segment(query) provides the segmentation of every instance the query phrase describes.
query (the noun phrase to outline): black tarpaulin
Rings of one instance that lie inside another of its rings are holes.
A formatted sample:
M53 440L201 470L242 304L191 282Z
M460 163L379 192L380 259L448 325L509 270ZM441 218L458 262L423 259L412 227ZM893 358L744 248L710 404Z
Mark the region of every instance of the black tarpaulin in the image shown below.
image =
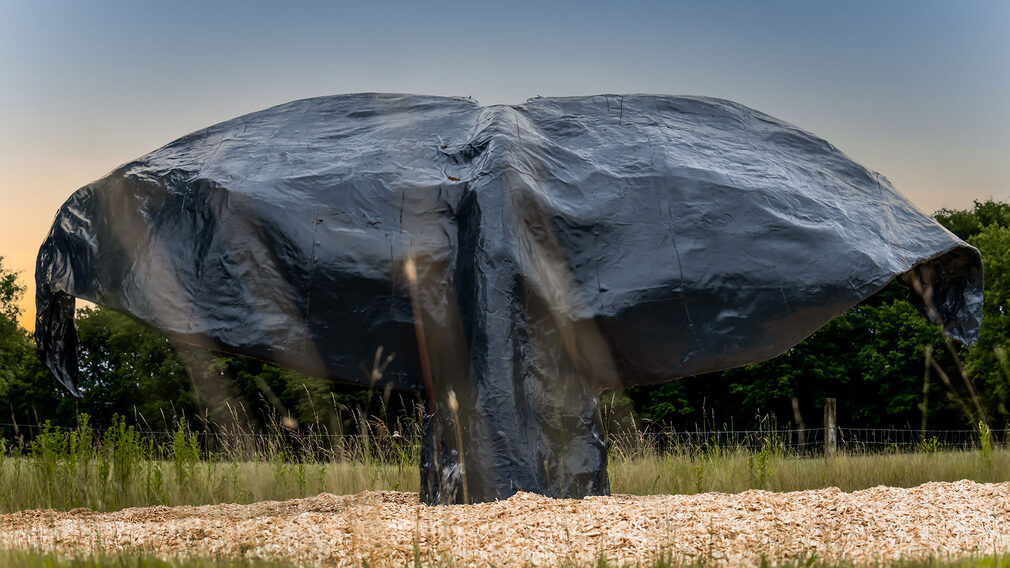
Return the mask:
M421 496L428 502L478 501L506 497L520 488L558 497L607 493L606 452L597 405L601 390L661 381L753 363L781 353L898 276L918 292L918 306L953 338L972 343L980 330L983 271L978 253L913 207L887 180L853 162L825 141L770 116L728 101L707 98L639 95L533 99L521 105L482 107L468 99L358 93L295 101L197 131L125 165L73 194L60 211L38 257L36 335L42 360L68 389L78 394L74 297L83 298L130 315L183 342L262 359L317 376L363 384L377 348L396 354L377 385L429 392L434 415L426 421ZM416 270L413 286L403 269L409 258Z

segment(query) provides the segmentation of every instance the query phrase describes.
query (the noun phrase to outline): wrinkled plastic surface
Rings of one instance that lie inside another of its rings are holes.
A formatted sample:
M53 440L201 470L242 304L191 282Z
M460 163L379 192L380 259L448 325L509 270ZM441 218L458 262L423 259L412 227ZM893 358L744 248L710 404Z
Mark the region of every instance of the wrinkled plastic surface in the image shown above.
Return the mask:
M830 144L782 121L729 101L693 97L609 95L531 100L522 105L481 107L467 99L359 93L297 101L234 119L189 135L125 165L75 193L60 210L37 261L39 357L75 395L77 366L74 296L125 312L184 342L254 357L332 380L370 384L374 352L396 353L377 384L423 391L427 365L433 386L422 460L422 498L427 502L479 501L505 497L520 489L561 497L607 493L606 450L596 401L603 389L658 382L774 358L899 275L918 293L918 307L958 341L973 342L981 326L982 270L979 254L912 206L882 177L854 163ZM402 268L409 256L417 263L414 290Z

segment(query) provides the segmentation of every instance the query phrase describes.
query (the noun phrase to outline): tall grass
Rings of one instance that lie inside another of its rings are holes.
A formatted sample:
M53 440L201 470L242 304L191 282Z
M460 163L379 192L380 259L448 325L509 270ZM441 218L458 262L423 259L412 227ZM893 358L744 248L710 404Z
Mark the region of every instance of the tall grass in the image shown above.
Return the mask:
M360 435L352 437L326 437L313 432L300 434L276 428L254 439L232 433L233 439L214 438L217 451L202 449L201 436L191 430L185 421L178 422L175 432L142 435L118 416L111 427L100 434L91 427L87 415L81 415L76 429L58 429L47 424L29 443L18 444L0 438L0 512L39 508L69 509L81 507L105 511L134 506L163 505L191 505L227 502L238 503L297 498L327 492L341 495L376 489L417 492L418 481L416 437L386 432L375 424L363 424Z
M694 436L691 444L662 448L657 447L653 438L639 432L627 432L617 438L623 442L612 450L609 468L614 493L639 494L688 494L706 492L735 493L755 489L774 491L794 491L836 487L846 492L877 486L910 487L933 481L955 481L966 479L982 482L1010 482L1010 448L994 441L989 428L980 422L974 443L965 449L944 446L936 438L924 439L910 451L900 451L896 446L886 446L883 451L873 451L858 445L829 455L809 448L799 450L788 445L773 419L762 420L762 430L752 433L745 445L726 444L721 432L715 431L712 436Z
M60 429L47 425L28 443L0 439L0 513L39 508L113 510L134 506L239 503L307 497L322 493L348 494L368 490L418 491L418 431L405 424L403 433L390 431L379 421L360 420L357 436L329 436L309 430L301 434L275 424L265 434L237 431L197 434L182 420L172 432L142 433L119 417L101 433L93 428L84 414L75 429ZM706 443L660 449L644 435L614 436L609 467L612 491L627 494L737 492L753 489L784 491L837 487L849 491L880 485L913 486L926 482L971 479L982 482L1010 482L1010 450L993 441L983 428L975 449L953 451L925 443L916 453L839 452L833 455L799 455L785 445L771 424L760 436L760 446L750 447Z
M703 492L734 493L754 489L789 491L837 487L844 491L852 491L881 485L909 487L932 481L953 481L968 479L980 482L1010 482L1010 450L991 450L987 458L981 451L939 451L932 453L921 452L897 454L842 453L827 457L801 457L794 454L768 455L760 462L760 452L744 450L730 450L705 454L691 454L685 453L642 455L629 459L618 456L610 462L611 487L614 493L641 494L687 494Z

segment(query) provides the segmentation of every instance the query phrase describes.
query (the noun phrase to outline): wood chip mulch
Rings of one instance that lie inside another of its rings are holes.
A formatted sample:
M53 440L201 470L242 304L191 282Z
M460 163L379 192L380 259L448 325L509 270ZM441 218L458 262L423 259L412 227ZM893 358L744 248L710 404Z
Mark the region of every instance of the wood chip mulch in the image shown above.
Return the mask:
M308 499L240 505L134 508L108 514L79 509L66 512L39 510L0 515L0 548L34 548L80 553L102 548L108 551L144 551L165 557L186 555L272 558L312 565L405 565L415 560L477 566L589 564L601 555L618 564L647 563L660 555L687 562L704 557L716 564L752 565L763 557L774 562L808 558L878 564L899 559L946 558L1010 551L1010 483L986 484L964 481L952 483L928 483L911 489L878 487L846 494L836 488L784 493L752 491L736 494L719 494L591 497L581 500L558 500L521 492L506 501L465 506L423 506L414 493L370 492L347 496L324 494Z

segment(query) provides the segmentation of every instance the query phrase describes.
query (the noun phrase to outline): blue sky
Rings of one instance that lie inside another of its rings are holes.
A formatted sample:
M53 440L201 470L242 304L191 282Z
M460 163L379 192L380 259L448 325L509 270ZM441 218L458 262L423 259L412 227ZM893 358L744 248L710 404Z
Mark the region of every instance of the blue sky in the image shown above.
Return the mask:
M466 2L157 2L123 1L61 2L0 0L0 188L5 204L0 210L0 255L29 281L36 251L57 208L72 191L130 160L197 128L296 98L346 92L383 91L472 96L484 104L518 103L532 96L635 92L706 95L732 99L788 121L829 140L859 162L884 174L922 210L969 207L973 199L1010 199L1010 2L788 2Z

